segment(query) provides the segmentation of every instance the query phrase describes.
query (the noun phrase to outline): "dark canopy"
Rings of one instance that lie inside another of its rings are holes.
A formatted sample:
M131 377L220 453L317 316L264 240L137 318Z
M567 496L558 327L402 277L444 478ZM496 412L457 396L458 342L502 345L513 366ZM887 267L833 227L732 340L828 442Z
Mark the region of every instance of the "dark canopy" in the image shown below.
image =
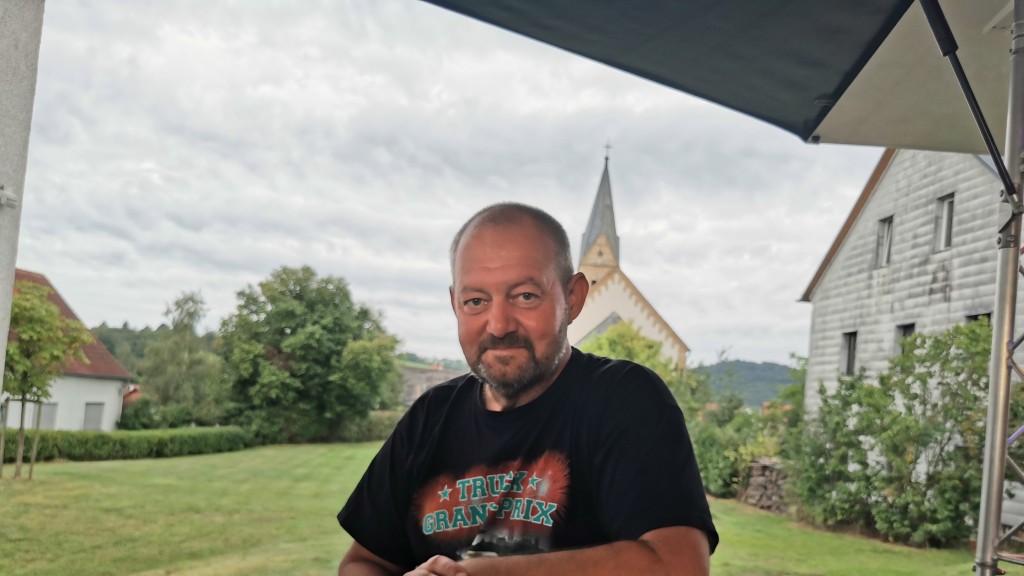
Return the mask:
M728 107L783 128L806 141L981 152L981 141L948 66L939 54L919 6L908 0L647 0L638 3L618 0L425 0L432 3L561 48ZM960 56L998 140L1002 142L1008 76L1006 62L1008 14L1005 0L940 0L961 47Z

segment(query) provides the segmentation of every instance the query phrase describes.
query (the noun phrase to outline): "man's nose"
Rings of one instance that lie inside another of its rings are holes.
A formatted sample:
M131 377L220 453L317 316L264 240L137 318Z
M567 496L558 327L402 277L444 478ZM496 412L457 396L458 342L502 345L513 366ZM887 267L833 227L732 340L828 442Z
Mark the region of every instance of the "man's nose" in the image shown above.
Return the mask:
M494 302L488 311L488 321L487 328L489 333L497 337L501 337L515 331L517 327L513 311L508 303L500 300Z

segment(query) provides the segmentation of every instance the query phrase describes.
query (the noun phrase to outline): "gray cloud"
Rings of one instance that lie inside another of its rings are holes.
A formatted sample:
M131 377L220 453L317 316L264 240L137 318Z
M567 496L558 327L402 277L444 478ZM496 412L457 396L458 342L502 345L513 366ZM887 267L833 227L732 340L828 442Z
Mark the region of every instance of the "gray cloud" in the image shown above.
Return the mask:
M730 111L413 0L347 0L304 3L302 11L282 2L108 1L48 4L45 19L18 265L48 274L86 323L159 324L165 305L184 290L201 290L211 307L210 328L232 311L237 290L260 281L278 266L310 264L321 273L346 277L356 298L379 310L409 351L456 358L460 353L448 301L448 240L464 219L484 205L510 198L542 206L562 220L575 243L583 231L599 178L605 141L612 140L611 167L624 269L694 350L694 360L712 361L719 349L744 359L785 361L790 351L805 352L810 306L796 303L881 152L875 149L806 146L791 135Z

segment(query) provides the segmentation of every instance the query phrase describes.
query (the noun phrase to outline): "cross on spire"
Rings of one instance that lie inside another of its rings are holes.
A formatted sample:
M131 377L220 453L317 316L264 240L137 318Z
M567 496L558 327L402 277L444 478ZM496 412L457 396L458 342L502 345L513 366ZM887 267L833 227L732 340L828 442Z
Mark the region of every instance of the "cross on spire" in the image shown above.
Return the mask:
M612 149L612 147L609 140L604 147L606 152L605 155L605 159L606 163L608 162L610 149Z

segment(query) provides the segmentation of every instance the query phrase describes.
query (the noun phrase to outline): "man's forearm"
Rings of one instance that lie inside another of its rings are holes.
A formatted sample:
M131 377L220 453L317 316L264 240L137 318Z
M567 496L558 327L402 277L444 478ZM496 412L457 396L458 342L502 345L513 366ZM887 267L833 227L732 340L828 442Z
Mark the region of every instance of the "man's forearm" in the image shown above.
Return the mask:
M622 541L587 548L529 555L467 559L457 564L446 558L435 557L420 567L426 570L413 574L437 574L443 576L454 576L461 571L471 576L520 576L526 574L533 576L562 576L566 574L605 575L639 574L657 576L707 576L710 570L707 537L696 529L675 527L655 531L638 540Z
M635 574L655 576L705 576L709 571L701 569L699 562L694 562L689 567L671 566L645 543L638 541L622 541L584 549L560 551L551 553L493 558L476 558L461 562L471 576L520 576L526 574L533 576L563 576L567 574L584 574L592 576Z
M388 570L380 565L369 562L349 562L340 564L338 572L339 576L392 576L396 573Z

